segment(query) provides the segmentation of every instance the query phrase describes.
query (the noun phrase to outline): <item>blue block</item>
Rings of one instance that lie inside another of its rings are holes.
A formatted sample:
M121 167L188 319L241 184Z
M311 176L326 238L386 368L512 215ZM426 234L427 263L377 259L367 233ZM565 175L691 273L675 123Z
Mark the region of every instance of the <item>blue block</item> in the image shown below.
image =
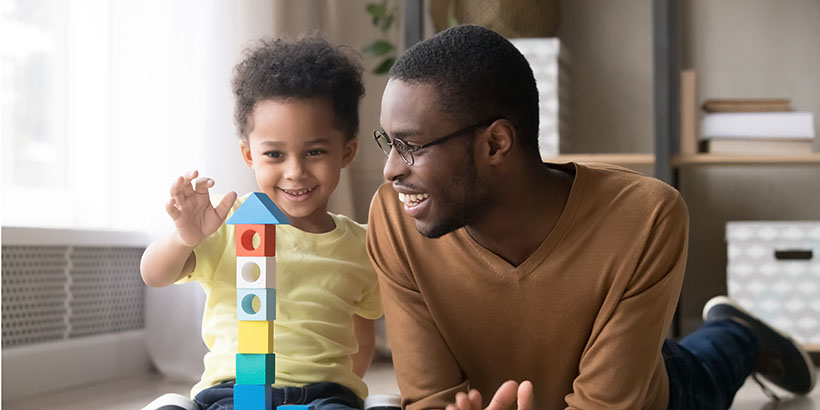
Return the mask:
M268 410L272 409L272 387L267 385L236 384L233 391L234 399L234 408L244 410Z
M236 384L254 384L269 385L275 383L275 354L236 354Z
M267 194L258 192L251 194L233 214L226 223L229 224L289 224L288 218L274 203Z
M277 410L315 410L315 406L311 405L279 405L281 406L277 406Z
M276 289L268 288L245 288L241 289L237 289L237 319L240 321L273 321L276 317ZM253 303L254 296L258 297L261 303L258 311L253 310Z

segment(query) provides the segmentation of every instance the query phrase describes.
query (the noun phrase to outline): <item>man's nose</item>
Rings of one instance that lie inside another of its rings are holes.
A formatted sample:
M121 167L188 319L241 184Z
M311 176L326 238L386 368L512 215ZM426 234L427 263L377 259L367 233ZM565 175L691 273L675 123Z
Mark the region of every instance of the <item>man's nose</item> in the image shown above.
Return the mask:
M409 165L402 159L397 150L393 148L388 155L383 171L384 179L391 182L404 177L409 173Z

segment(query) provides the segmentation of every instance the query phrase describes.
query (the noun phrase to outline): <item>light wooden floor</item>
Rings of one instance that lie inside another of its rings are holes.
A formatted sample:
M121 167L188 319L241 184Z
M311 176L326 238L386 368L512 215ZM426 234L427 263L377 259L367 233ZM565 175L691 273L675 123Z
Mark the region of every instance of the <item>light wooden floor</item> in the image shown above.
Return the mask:
M193 382L165 381L158 375L148 374L65 391L60 391L14 402L2 402L3 410L38 410L47 409L78 410L138 410L155 398L165 393L177 393L187 395ZM815 389L809 396L777 402L770 401L751 380L745 384L736 397L732 410L820 410L820 388ZM387 362L375 362L365 377L371 394L384 393L398 393L392 366ZM4 374L4 378L12 375Z

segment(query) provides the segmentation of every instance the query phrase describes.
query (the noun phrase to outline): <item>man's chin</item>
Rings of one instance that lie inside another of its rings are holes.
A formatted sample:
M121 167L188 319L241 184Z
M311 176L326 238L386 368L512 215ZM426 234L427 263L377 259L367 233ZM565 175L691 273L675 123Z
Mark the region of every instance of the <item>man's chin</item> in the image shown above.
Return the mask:
M458 229L463 226L463 224L449 223L429 224L425 224L419 221L416 221L417 230L422 236L433 239L439 238L445 235Z

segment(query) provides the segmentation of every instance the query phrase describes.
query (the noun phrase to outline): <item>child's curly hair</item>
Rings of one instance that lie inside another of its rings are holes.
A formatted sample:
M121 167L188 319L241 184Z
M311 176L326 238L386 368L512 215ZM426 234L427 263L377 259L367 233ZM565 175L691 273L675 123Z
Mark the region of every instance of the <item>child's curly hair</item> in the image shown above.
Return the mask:
M236 104L234 118L241 139L247 140L249 132L253 129L252 118L253 110L258 102L269 99L312 98L326 98L332 103L335 119L335 127L345 135L348 140L356 137L359 125L359 103L365 91L362 81L362 67L359 61L359 55L352 48L344 46L333 46L324 39L316 35L307 35L294 40L278 39L262 39L256 45L245 50L244 59L234 67L232 86Z

